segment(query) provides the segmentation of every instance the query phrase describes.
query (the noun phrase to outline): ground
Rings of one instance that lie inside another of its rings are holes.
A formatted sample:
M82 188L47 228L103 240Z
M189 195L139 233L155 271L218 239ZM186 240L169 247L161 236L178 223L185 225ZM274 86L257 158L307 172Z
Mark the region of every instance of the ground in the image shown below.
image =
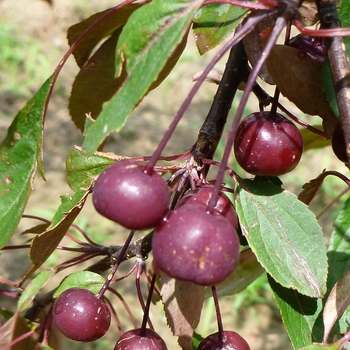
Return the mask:
M88 6L84 0L54 0L52 5L42 0L32 0L29 5L27 0L1 0L0 5L0 20L11 25L20 37L30 38L38 47L38 57L45 57L44 67L49 74L59 62L62 55L68 47L65 36L66 28L96 12L111 7L115 2L109 0L89 1ZM60 203L60 196L72 192L65 182L65 158L68 151L74 145L81 145L83 138L70 119L67 107L71 84L78 69L73 59L69 60L61 75L49 106L44 133L44 163L46 183L38 175L35 181L33 192L25 212L50 218ZM106 149L121 155L138 155L141 149L142 155L151 154L168 126L177 109L192 86L191 76L203 68L209 57L200 58L192 42L175 72L167 79L161 92L152 92L132 115L122 133L113 137L108 141ZM238 314L233 312L233 297L222 299L225 328L236 330L246 338L253 350L264 350L291 349L277 309L272 298L262 291L260 295L266 301L255 300L256 304L247 308L240 308ZM207 84L197 96L166 150L167 155L185 152L195 142L197 131L206 115L216 89L214 85ZM12 79L18 79L18 86L7 88L14 85L12 80L1 84L0 97L0 141L6 134L6 130L13 118L33 93L39 88L45 77L24 89L19 74ZM80 217L80 224L86 226L87 234L91 230L97 238L103 241L106 235L109 244L121 244L126 233L97 214L89 201ZM8 278L18 279L28 270L29 262L25 252L16 257L16 268L13 268L13 262L5 252L0 256L2 273ZM170 350L178 348L166 324L160 305L152 306L151 317L157 330L165 339ZM199 329L211 332L215 331L215 320L212 305L208 302L203 312L203 321ZM133 307L139 320L142 313L135 299L134 282L122 286L125 297ZM89 345L64 341L63 349L69 346L72 349L92 349L96 348L93 344ZM315 169L309 166L310 158L307 154L302 162L310 177L318 175ZM117 333L110 332L106 337L109 342L99 343L105 348L110 347L117 337ZM292 182L293 176L285 179L287 185ZM18 242L24 239L18 235L13 239ZM23 58L26 63L26 52L22 52ZM21 229L30 224L23 222ZM41 77L44 72L36 71ZM217 69L223 69L224 62ZM121 318L126 317L122 311ZM328 224L327 231L331 230Z

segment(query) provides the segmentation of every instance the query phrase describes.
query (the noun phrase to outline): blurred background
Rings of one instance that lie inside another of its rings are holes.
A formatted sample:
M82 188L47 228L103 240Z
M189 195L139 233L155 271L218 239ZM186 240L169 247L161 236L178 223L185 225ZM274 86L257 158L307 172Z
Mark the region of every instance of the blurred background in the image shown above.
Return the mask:
M66 31L72 25L95 13L116 5L119 1L103 0L55 0L51 1L37 0L0 0L0 140L4 139L8 127L18 112L51 74L67 49ZM148 155L152 153L193 84L192 76L206 66L216 50L200 57L191 34L189 44L175 69L158 90L150 93L133 113L121 133L111 136L105 148L119 155ZM25 212L51 219L60 203L60 196L71 192L65 181L65 160L68 150L74 145L81 145L83 138L70 119L67 107L72 83L79 70L72 57L64 68L59 78L49 105L44 134L44 166L47 182L37 176L34 185L34 189ZM239 295L221 298L225 328L237 331L247 340L253 350L269 350L292 349L264 274ZM196 140L198 131L209 109L217 86L207 83L201 88L172 138L166 150L167 155L183 153L191 147ZM303 184L318 175L324 169L332 169L347 173L347 169L334 157L330 146L326 148L305 153L300 164L295 171L282 177L285 188L296 194L300 192ZM78 218L77 223L95 242L109 246L122 244L128 233L95 212L89 201ZM340 204L346 198L341 198L328 208L329 204L346 186L339 180L328 177L312 207L316 215L322 214L320 220L327 238L332 230L332 224ZM0 253L0 271L2 276L18 282L30 266L26 250ZM90 344L83 344L63 339L62 349L112 349L118 337L117 327L112 325L111 329L103 339ZM156 329L166 341L169 349L179 349L167 326L161 304L151 307L151 317ZM130 277L117 288L132 308L139 323L142 317L142 312L136 297L134 277ZM212 300L208 299L205 303L200 324L197 331L204 336L216 331L216 319ZM26 239L18 233L34 224L24 219L13 239L12 244L20 244ZM283 101L297 116L313 124L320 124L319 118L302 116L288 101ZM128 317L118 300L114 300L122 322L131 327ZM52 267L62 262L63 252L56 253L49 259L47 267ZM247 108L246 114L258 110L258 102L252 97ZM224 146L225 134L217 152L216 159L220 159ZM0 307L6 307L9 301L0 297ZM215 69L222 71L225 65L224 59ZM232 120L238 99L236 97L230 118ZM126 272L132 265L127 263L122 268ZM265 87L269 92L273 92L272 87ZM240 172L232 162L231 167ZM60 281L63 275L59 275L56 282Z

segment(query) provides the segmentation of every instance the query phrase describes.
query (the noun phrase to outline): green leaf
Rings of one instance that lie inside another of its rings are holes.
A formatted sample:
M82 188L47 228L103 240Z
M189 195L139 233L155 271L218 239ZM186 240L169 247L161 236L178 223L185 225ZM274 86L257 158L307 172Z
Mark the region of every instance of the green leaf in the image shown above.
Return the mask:
M37 269L41 266L54 251L83 207L91 188L86 188L78 191L72 195L61 196L62 203L53 217L51 226L41 234L38 235L33 238L30 251L30 257L33 265L18 284L22 285L25 280Z
M73 54L79 67L82 68L88 59L90 54L99 42L110 35L118 29L123 27L131 15L136 9L140 8L144 4L130 4L121 8L120 8L102 21L82 40L73 52ZM67 36L70 47L83 33L87 29L112 9L109 9L95 14L79 23L72 26L68 29Z
M75 191L83 188L87 188L91 186L95 179L102 171L115 162L126 158L127 157L117 156L113 153L108 153L96 152L91 156L86 156L82 149L76 146L75 148L70 150L67 156L66 164L67 176L67 181L70 187Z
M18 301L18 309L20 312L23 311L29 307L34 298L39 292L46 284L55 274L54 270L49 269L51 270L44 270L39 273L36 277L31 280L22 293Z
M327 100L334 113L336 117L340 120L339 110L337 102L336 94L334 88L333 80L330 65L328 58L326 58L323 67L322 75L323 87L326 94Z
M299 350L340 350L343 343L341 341L337 341L339 342L330 345L324 344L315 344L304 347Z
M326 249L322 231L314 215L305 204L299 201L296 196L270 183L265 183L256 181L244 180L238 188L236 207L243 233L261 265L278 283L287 288L297 289L300 293L313 297L322 297L326 291L327 267Z
M86 131L86 137L83 145L88 155L92 154L109 134L114 131L119 131L124 125L129 114L142 99L156 80L171 56L187 35L194 14L204 0L186 1L182 0L156 0L135 11L126 24L119 39L117 49L117 56L126 60L126 68L128 75L122 86L114 98L104 104L102 112L98 118ZM119 60L115 63L119 67Z
M342 27L350 27L350 15L349 17L350 9L350 2L347 0L341 0L340 3L340 9L338 13L339 14L339 18L341 22ZM347 55L350 59L350 37L348 36L346 37L344 37L344 42L346 46Z
M293 345L294 349L299 349L304 346L310 345L314 341L322 341L323 333L323 327L320 315L322 311L322 300L309 297L301 294L294 290L283 287L272 278L269 275L269 282L274 294L275 299L281 314L283 322Z
M79 271L69 275L62 281L57 289L54 294L54 298L56 298L60 295L66 290L72 288L81 288L89 290L95 294L99 292L106 280L100 275L96 273L88 271Z
M233 32L236 27L241 21L247 10L243 8L226 4L212 4L205 6L198 11L194 17L193 22L193 31L199 53L202 54L212 49Z
M44 118L46 110L46 101L52 81L52 77L50 77L35 95L18 114L10 126L6 137L0 147L0 212L1 231L0 238L0 249L4 246L11 237L19 222L32 189L35 172L38 167L43 178L44 176L42 162L42 135Z

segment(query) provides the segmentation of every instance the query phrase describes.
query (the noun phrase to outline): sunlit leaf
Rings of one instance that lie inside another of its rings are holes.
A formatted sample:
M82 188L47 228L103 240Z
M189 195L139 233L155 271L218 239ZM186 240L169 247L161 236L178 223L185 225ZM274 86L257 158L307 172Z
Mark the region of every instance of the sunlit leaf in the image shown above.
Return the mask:
M283 45L275 45L267 61L268 70L280 91L286 97L298 107L303 112L307 114L320 116L323 121L323 127L328 137L330 137L334 130L337 123L337 119L327 100L326 94L323 88L322 73L322 66L310 57L306 55L300 55L298 49Z
M44 270L39 273L36 277L31 280L22 293L18 301L18 309L20 312L26 310L24 309L28 308L31 303L35 297L39 292L55 274L54 270L49 269L51 270Z
M241 21L244 15L247 11L247 9L227 4L210 4L200 9L195 15L193 21L193 32L198 50L202 55L216 46L229 35L233 32L236 27Z
M20 220L33 186L33 181L37 167L43 177L42 154L42 136L44 117L46 110L46 101L52 81L52 77L50 77L35 95L18 114L12 123L8 130L8 134L0 146L0 220L1 224L0 237L0 249L4 246L11 237L17 226Z
M71 188L75 191L77 191L82 188L90 187L92 183L99 174L107 167L115 162L127 158L125 157L117 156L113 153L109 153L95 152L95 154L91 156L86 156L80 147L76 147L70 150L67 156L66 164L67 174L67 182Z
M187 1L173 0L166 1L156 0L134 12L125 26L119 39L117 49L118 55L126 60L126 68L128 75L122 86L114 97L103 105L102 111L98 118L86 131L86 136L83 146L88 154L92 154L109 134L114 131L119 131L124 125L129 114L142 99L162 71L168 60L187 35L194 14L204 0Z
M204 299L204 293L205 287L186 281L176 280L161 272L161 294L168 325L171 329L174 335L179 337L177 338L182 350L192 350L192 339L193 333L199 322Z
M97 26L82 40L74 51L73 54L77 62L78 66L82 68L88 59L92 51L101 40L107 37L120 28L126 23L132 13L141 6L144 6L141 4L131 4L119 9L106 18ZM74 25L69 28L67 34L68 41L70 46L80 37L82 33L103 16L112 9L109 9L95 14L81 22Z
M314 297L322 297L326 291L327 267L326 249L322 231L314 215L305 204L299 201L295 195L280 188L270 183L263 183L256 181L245 180L238 188L237 195L236 207L243 233L261 265L278 283L287 288L295 289L303 294Z
M89 290L95 294L96 294L100 291L102 287L106 280L100 275L96 273L88 271L79 271L69 275L65 278L62 281L57 289L54 294L54 298L56 298L62 294L65 290L72 288L80 288Z
M330 146L330 140L329 140L324 137L306 129L307 128L302 128L300 131L302 135L303 141L303 151L305 152L310 150L323 148L329 146ZM313 126L320 130L322 130L322 126L318 125L320 126Z
M338 342L330 345L326 344L313 344L302 348L299 350L340 350L343 342L339 341Z

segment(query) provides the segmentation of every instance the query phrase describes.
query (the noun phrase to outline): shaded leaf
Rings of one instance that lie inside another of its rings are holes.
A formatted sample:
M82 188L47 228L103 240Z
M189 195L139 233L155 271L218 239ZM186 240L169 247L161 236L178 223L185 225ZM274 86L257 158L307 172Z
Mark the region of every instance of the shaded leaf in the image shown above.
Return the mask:
M129 5L122 7L106 18L87 35L79 44L74 51L73 54L79 67L82 68L88 59L92 51L101 40L109 36L119 28L122 28L134 11L144 5L142 4L129 4ZM109 9L95 14L81 22L74 25L69 28L67 34L68 42L70 46L81 36L86 29L87 29L103 16L112 9Z
M318 149L330 146L330 140L329 140L322 136L310 131L305 128L300 129L300 130L303 140L303 150L304 152L315 149ZM313 126L320 130L322 130L322 126Z
M334 87L332 74L328 57L326 57L324 62L323 67L322 75L323 85L326 95L328 102L333 111L333 112L340 122L340 117L337 99Z
M314 215L305 204L299 201L295 195L280 188L270 183L265 183L256 181L244 180L238 188L236 207L243 233L261 265L276 281L285 287L295 289L303 294L314 297L323 296L326 291L327 265L326 249L322 231Z
M249 33L242 39L244 46L248 59L252 66L256 64L261 57L270 33L270 31L273 27L275 23L275 18L269 16L264 19L257 24L250 33ZM269 68L266 63L262 67L260 71L259 75L263 80L269 84L275 84L273 76L269 72Z
M322 71L322 66L310 57L306 55L300 55L299 49L283 45L275 45L267 61L267 65L270 73L281 93L297 106L303 112L312 115L317 115L321 117L323 121L323 127L326 133L327 137L330 137L337 123L337 119L327 100L325 91L323 90Z
M126 77L125 71L123 69L120 75L117 74L115 64L116 46L120 32L118 29L109 39L105 41L97 51L80 71L77 76L73 84L69 104L69 110L76 127L83 131L87 113L96 118L102 110L102 104L112 98Z
M31 303L35 297L39 292L55 274L54 270L50 269L48 270L44 270L39 273L36 277L31 280L22 293L18 301L17 307L20 312L23 311L28 308Z
M44 117L46 110L46 101L52 81L51 76L43 85L33 98L28 101L25 107L21 110L12 123L8 130L8 134L0 146L0 220L1 224L0 245L1 249L11 237L17 226L20 220L26 204L32 190L33 182L37 166L43 178L44 176L42 162L42 136Z
M54 294L54 298L59 297L62 293L68 289L73 288L79 288L86 289L96 294L100 291L102 287L106 280L100 275L96 273L88 271L79 271L74 273L73 273L64 278L57 289Z
M54 251L79 213L82 209L91 188L88 188L84 190L79 190L72 195L61 196L61 204L54 216L50 227L44 232L34 237L32 241L30 252L30 257L33 265L18 284L21 285L35 270L41 266Z
M194 330L197 326L200 320L200 316L204 300L204 293L205 287L186 281L180 281L172 278L161 272L161 295L164 307L167 322L172 331L175 336L178 336L178 342L183 350L192 350L192 339Z
M340 3L340 8L338 12L340 21L342 25L342 27L350 27L350 15L349 17L350 9L350 2L346 0L341 0ZM349 36L345 36L347 37L344 37L344 42L346 46L347 56L350 57L350 38Z
M8 344L15 339L31 330L31 326L24 318L20 317L19 312L16 312L11 319L10 319L0 327L0 349L5 349ZM37 342L37 338L36 334L35 336L28 337L11 346L11 350L34 350Z
M298 349L313 344L311 342L322 341L323 331L323 327L321 319L319 317L322 311L322 300L309 297L301 294L294 290L283 287L268 275L268 279L274 295L277 305L280 310L283 322L293 345L294 349Z
M198 50L201 55L212 49L233 32L236 27L241 21L247 10L243 8L226 4L211 4L200 8L195 15L193 21L193 32Z
M91 156L86 156L80 147L76 147L70 150L67 156L66 164L67 176L67 182L71 188L75 191L83 188L87 188L91 186L97 176L107 167L117 161L122 160L128 157L117 156L113 153L108 153L96 152Z
M303 189L298 196L298 199L307 205L309 205L312 200L316 195L321 187L325 178L328 174L325 170L316 178L311 180L303 185L302 188Z
M333 327L335 323L340 317L346 309L350 304L350 296L349 292L350 288L350 270L335 284L330 293L328 297L323 311L324 333L324 337L323 341L326 342Z
M222 282L215 286L218 296L232 295L238 293L244 289L259 276L265 271L257 260L253 252L249 249L244 249L240 254L240 256L236 266L232 273ZM211 288L206 288L205 298L207 298L212 296Z
M105 103L98 119L85 130L86 136L83 146L88 154L92 154L109 134L114 131L119 131L124 125L128 116L149 90L160 74L171 56L187 35L191 24L193 15L204 0L187 1L173 0L165 2L161 0L156 0L134 12L125 26L119 38L117 49L118 55L126 59L126 68L128 76L116 95L109 101Z

